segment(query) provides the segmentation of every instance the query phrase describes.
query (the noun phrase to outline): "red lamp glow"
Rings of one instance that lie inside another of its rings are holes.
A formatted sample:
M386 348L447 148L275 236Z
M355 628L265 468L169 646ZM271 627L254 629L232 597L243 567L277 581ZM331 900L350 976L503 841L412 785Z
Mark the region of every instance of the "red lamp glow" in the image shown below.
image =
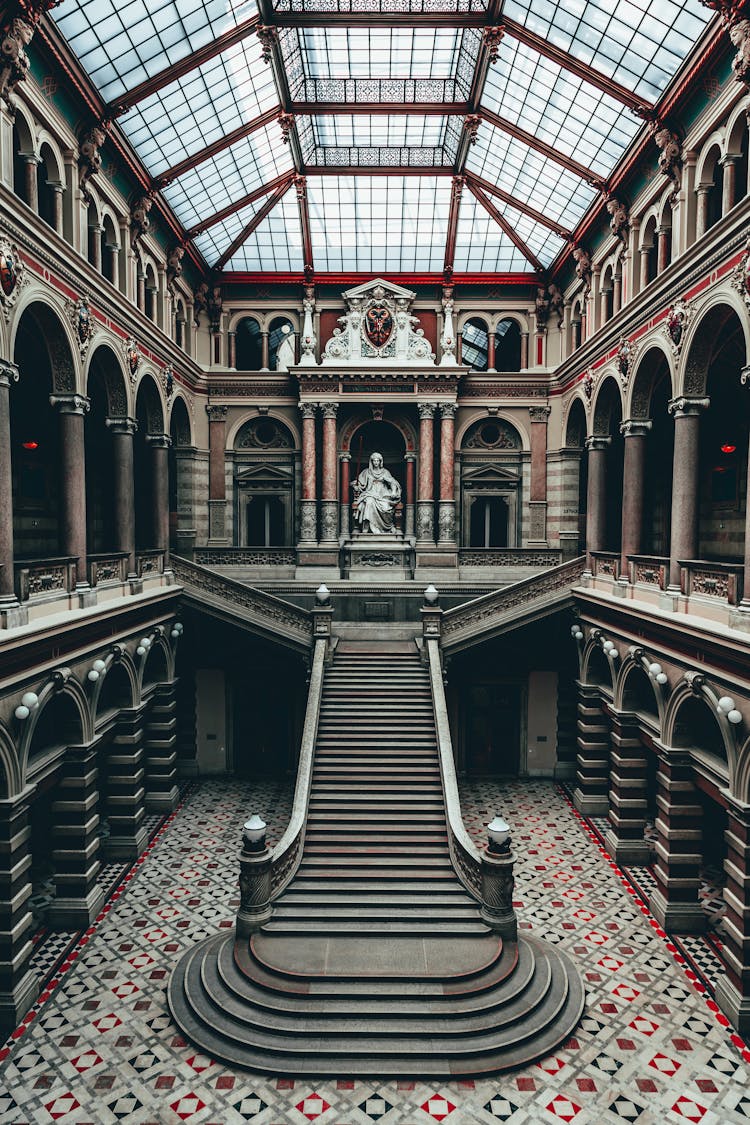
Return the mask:
M26 450L33 451L39 448L39 443L35 441L22 442L22 448Z
M722 444L720 448L722 453L729 454L733 454L736 450L736 446L732 444Z

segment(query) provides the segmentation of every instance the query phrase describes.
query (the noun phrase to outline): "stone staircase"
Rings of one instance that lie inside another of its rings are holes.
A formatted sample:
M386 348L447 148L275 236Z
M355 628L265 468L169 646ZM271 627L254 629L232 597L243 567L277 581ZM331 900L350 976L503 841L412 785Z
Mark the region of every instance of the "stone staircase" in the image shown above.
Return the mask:
M478 904L458 879L450 858L430 681L413 642L342 642L325 676L303 855L294 879L274 903L273 917L247 941L222 934L201 944L179 963L169 983L169 1002L176 1020L189 1039L211 1056L255 1070L298 1075L410 1075L453 1076L495 1073L543 1056L571 1034L583 1009L581 978L558 949L528 936L505 944L480 918Z

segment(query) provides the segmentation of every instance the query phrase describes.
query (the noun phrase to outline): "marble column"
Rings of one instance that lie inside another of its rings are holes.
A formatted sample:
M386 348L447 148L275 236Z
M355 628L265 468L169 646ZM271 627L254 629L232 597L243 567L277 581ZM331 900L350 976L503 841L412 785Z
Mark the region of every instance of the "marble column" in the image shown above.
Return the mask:
M434 544L434 488L433 475L434 453L434 417L437 406L431 403L419 403L418 408L420 420L418 492L416 522L417 536L419 542L424 545Z
M236 332L230 331L228 334L228 350L229 352L228 365L231 369L236 370Z
M415 479L416 453L412 452L405 453L406 475L405 521L404 528L404 533L407 538L413 537L415 533Z
M668 236L670 232L670 227L661 227L656 231L658 240L657 247L657 274L661 274L666 269L669 264L669 255Z
M702 237L706 232L708 228L708 216L709 194L711 190L711 186L699 186L696 190L697 201L696 222L696 238Z
M637 716L627 713L611 712L611 757L610 761L609 826L605 836L605 847L617 863L628 865L644 865L649 863L649 849L644 837L648 808L648 781L647 750L640 739Z
M107 861L112 862L138 859L148 845L148 834L144 824L145 813L144 762L144 706L134 709L124 709L119 713L115 733L107 753L107 815L109 834L103 842L103 848Z
M265 371L269 371L269 333L266 331L261 331L261 370Z
M102 248L102 235L105 229L100 226L96 226L88 229L93 236L91 240L91 264L98 273L103 273Z
M135 516L134 493L134 463L133 440L138 424L133 418L106 418L106 425L111 429L113 450L113 492L112 496L115 530L115 545L117 551L128 552L127 567L129 577L135 577Z
M724 864L727 880L723 895L727 908L722 924L723 959L726 967L725 975L718 977L715 997L717 1003L741 1034L746 1037L750 1028L750 807L733 799L727 809L728 822L725 837L727 852Z
M744 612L750 611L750 503L746 507L744 538L744 563L743 596L740 604ZM741 381L744 386L750 387L750 364L741 369ZM748 465L750 465L750 444L749 442L748 457Z
M585 446L587 450L588 464L587 512L586 529L586 551L588 556L587 567L592 570L591 554L605 549L607 495L606 490L606 471L607 451L611 441L610 436L594 436L586 439Z
M299 407L302 418L302 489L300 523L300 542L308 546L317 544L317 493L316 470L316 415L318 404L310 402L302 402Z
M700 871L702 860L702 808L693 779L694 773L690 755L681 750L655 746L659 754L657 777L657 833L655 877L657 886L649 902L651 912L665 930L678 933L700 933L705 929L706 919L699 901Z
M176 682L157 684L149 709L145 726L145 806L149 812L173 812L179 802L179 791L177 785L177 749Z
M207 405L206 410L209 421L209 544L223 544L226 539L226 486L225 463L226 421L227 406Z
M63 208L63 195L65 188L62 183L48 181L47 186L51 193L52 203L52 214L53 226L58 235L63 236L64 231Z
M649 283L649 271L650 255L652 248L648 247L640 248L639 253L640 261L639 292L642 292Z
M616 315L620 310L622 306L623 282L623 272L620 271L615 274L613 282L613 315Z
M350 476L351 452L346 452L341 454L340 460L341 482L340 507L340 536L345 539L350 537L351 511L351 497Z
M38 213L39 206L37 169L41 162L39 158L33 154L23 156L25 168L25 181L26 197L28 205L34 212Z
M581 683L578 687L579 696L578 705L576 783L573 799L576 808L585 815L602 816L608 814L609 804L610 736L609 721L603 710L598 687Z
M529 407L531 456L530 473L530 529L529 536L530 544L546 546L547 474L547 425L551 407L545 405Z
M39 983L35 973L29 968L34 947L32 942L33 920L29 905L32 888L30 875L31 861L31 832L29 813L32 792L30 788L12 798L0 799L0 1028L5 1036L16 1028L39 994Z
M151 451L151 470L153 525L153 548L164 553L164 569L167 570L169 565L169 465L168 452L172 439L166 434L146 435L146 442Z
M339 517L339 510L337 490L337 429L336 420L339 403L322 403L322 470L321 493L321 542L329 546L337 543L337 536Z
M576 351L581 345L581 322L580 318L573 317L571 321L571 346L572 352Z
M54 395L50 396L50 403L58 409L60 438L61 526L61 553L73 559L76 566L76 587L88 590L87 569L85 455L84 415L90 410L90 401L87 397L75 394Z
M496 341L496 335L494 330L491 330L488 334L488 351L487 372L493 372L496 370L495 365Z
M522 332L520 338L521 349L520 362L520 370L526 370L529 366L529 336L528 332Z
M628 555L640 555L642 548L642 535L647 437L651 424L650 420L629 419L621 423L620 430L624 438L623 478L625 482L622 500L622 526L620 576L628 575Z
M19 371L16 365L5 360L0 360L0 622L8 626L24 624L28 615L20 606L16 598L14 582L14 552L11 439L10 414L10 384L18 381Z
M610 294L612 294L612 288L608 287L602 287L600 294L600 325L603 326L607 323L610 318L610 307L609 302Z
M454 485L455 443L455 416L457 407L456 403L441 403L440 408L441 415L440 436L440 478L439 501L439 544L446 547L454 547L456 542L455 491Z
M136 303L139 310L142 314L146 315L146 296L145 275L142 270L138 267L137 278L137 283L136 287L137 293Z
M99 833L97 748L95 744L67 747L62 774L52 806L52 831L55 897L47 913L48 922L51 928L69 930L87 928L100 911L104 898L104 891L96 882L100 868L99 850L100 842Z
M722 188L722 215L726 215L734 206L736 198L736 168L739 157L728 153L721 161L723 171Z
M680 398L669 401L668 409L674 418L674 457L673 461L669 587L672 592L680 592L680 560L695 560L698 550L698 504L700 415L709 404L709 398Z

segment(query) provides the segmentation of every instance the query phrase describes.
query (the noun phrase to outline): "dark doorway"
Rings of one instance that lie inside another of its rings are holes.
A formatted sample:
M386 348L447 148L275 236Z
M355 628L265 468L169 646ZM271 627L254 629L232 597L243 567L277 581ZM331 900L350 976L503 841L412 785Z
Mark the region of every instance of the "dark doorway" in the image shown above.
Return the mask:
M284 541L284 509L281 497L270 495L254 495L247 504L247 545L268 547L282 545Z
M466 717L466 770L469 775L485 775L515 777L519 775L520 757L520 746L521 684L514 682L472 683L468 690Z
M490 547L503 548L508 546L508 521L509 515L508 506L505 500L499 497L480 497L474 501L471 510L470 539L470 547Z

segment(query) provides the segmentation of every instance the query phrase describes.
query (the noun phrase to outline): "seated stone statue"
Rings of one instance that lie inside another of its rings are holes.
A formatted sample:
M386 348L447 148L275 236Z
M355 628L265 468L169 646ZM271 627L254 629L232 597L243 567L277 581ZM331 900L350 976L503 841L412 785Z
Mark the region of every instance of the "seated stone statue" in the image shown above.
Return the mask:
M401 496L401 486L384 466L381 453L373 452L370 457L368 467L362 471L352 485L356 502L356 519L362 532L376 534L385 534L393 532L394 524L394 510Z

